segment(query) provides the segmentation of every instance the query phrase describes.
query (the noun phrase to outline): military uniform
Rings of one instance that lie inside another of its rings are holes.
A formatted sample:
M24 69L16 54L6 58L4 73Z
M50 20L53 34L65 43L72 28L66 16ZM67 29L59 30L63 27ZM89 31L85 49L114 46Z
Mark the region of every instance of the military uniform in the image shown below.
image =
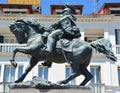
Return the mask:
M56 23L51 26L55 29L57 30L52 31L48 36L47 44L47 48L45 50L49 52L52 52L56 45L56 41L59 40L59 36L61 38L65 38L70 39L77 38L81 36L79 29L79 27L78 29L75 23L76 19L73 15L72 16L70 13L63 15L63 17Z

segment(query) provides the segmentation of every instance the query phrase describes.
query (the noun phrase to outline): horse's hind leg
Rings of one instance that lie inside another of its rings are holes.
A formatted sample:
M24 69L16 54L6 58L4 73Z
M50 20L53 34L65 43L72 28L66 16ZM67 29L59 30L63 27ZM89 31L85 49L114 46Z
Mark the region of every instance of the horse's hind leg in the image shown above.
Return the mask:
M70 65L73 71L73 73L68 77L64 80L58 83L62 84L66 84L67 83L81 74L79 67L79 66L78 62L74 61L75 62L71 61L70 60Z
M81 72L81 74L85 76L85 77L84 81L79 85L82 86L83 86L94 77L92 75L88 70L87 67L83 66L80 66Z
M17 80L14 82L17 83L22 82L26 76L37 63L38 62L35 58L31 58L31 59L25 71L21 77Z
M81 74L85 76L85 78L81 84L79 85L83 86L94 77L92 75L88 70L87 67L89 64L91 59L92 53L91 49L88 53L89 55L87 57L86 59L85 57L84 64L80 64L79 66L80 68Z

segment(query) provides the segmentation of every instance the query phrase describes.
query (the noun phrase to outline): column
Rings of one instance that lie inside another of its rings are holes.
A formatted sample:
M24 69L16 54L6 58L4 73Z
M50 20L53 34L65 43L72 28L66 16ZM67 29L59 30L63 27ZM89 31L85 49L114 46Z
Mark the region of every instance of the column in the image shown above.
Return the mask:
M108 28L104 28L104 38L109 39L109 37Z
M80 39L84 40L84 28L82 27L80 28L81 38Z

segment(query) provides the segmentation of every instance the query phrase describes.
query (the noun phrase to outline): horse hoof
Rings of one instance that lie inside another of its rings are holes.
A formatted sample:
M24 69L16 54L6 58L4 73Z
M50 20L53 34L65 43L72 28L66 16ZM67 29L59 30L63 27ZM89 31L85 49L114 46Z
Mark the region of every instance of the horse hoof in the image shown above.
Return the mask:
M44 66L48 66L46 67L50 68L52 64L52 61L44 61L44 63L40 63Z
M16 80L15 82L14 80L14 83L18 83L20 82Z
M10 60L10 61L12 65L12 66L16 68L17 67L17 63L13 60Z
M66 84L68 82L62 81L58 81L60 82L56 82L61 85L62 84Z

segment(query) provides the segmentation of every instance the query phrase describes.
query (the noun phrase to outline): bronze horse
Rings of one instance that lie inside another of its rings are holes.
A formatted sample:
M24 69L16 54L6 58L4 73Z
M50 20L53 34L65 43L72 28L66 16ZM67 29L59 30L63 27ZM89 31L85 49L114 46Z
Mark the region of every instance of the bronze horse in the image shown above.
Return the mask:
M52 53L50 54L46 54L46 52L42 50L45 45L42 37L42 33L46 31L41 30L33 23L38 21L27 19L22 19L16 21L9 25L10 29L10 30L15 36L19 44L25 43L28 45L25 47L16 48L13 52L12 59L10 60L13 66L16 67L17 65L17 63L15 61L15 56L17 52L20 52L25 54L29 54L31 57L30 61L28 65L28 66L23 74L19 79L15 81L16 83L21 82L23 81L26 76L37 63L38 61L49 60L56 63L64 63L68 61L73 71L73 73L68 77L64 80L59 82L61 84L65 84L67 83L81 74L85 76L85 78L81 84L79 85L83 86L90 80L91 80L93 76L91 74L88 70L87 67L89 64L91 59L92 53L92 47L93 47L98 50L98 51L103 53L110 59L114 61L118 60L117 59L114 55L112 51L111 44L109 40L105 39L100 39L90 43L84 41L79 38L71 40L70 46L68 46L69 48L67 49L63 47L62 49L61 46L56 47ZM65 56L63 54L64 51ZM61 43L57 44L60 45L60 44ZM42 28L42 26L40 27ZM66 58L64 57L66 56ZM67 60L65 59L67 58Z

